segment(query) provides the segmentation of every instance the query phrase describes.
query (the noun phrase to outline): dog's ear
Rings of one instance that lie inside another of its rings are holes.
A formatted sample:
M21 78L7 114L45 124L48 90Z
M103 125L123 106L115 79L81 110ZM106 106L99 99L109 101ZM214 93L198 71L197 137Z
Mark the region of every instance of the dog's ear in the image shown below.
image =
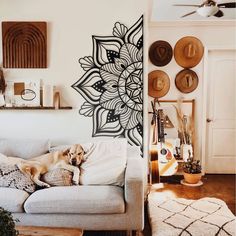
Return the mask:
M65 150L64 149L63 154L65 156L67 156L70 150L70 148L69 148Z

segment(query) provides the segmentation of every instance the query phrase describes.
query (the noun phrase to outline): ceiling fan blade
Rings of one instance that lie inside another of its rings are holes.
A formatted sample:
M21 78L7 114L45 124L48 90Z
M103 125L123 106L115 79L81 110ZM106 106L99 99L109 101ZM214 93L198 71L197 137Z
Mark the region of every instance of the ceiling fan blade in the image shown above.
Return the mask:
M182 18L193 14L197 12L195 11L191 11L193 12L190 12L180 17Z
M214 16L219 18L224 16L224 14L220 9Z
M236 2L230 2L228 3L223 3L217 4L218 7L223 8L236 8Z
M173 4L173 6L183 6L196 7L200 7L202 5L198 5L190 4L192 5L184 4Z

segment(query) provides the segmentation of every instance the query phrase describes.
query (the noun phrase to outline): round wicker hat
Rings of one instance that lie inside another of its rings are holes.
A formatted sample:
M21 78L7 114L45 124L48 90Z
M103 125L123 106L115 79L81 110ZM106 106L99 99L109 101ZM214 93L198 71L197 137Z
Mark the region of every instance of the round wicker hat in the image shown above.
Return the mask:
M168 42L161 40L157 40L159 41L156 41L150 46L149 51L149 56L150 60L154 65L162 67L163 66L167 65L171 60L173 56L173 51L171 46Z
M197 88L198 84L198 77L196 73L192 70L188 69L183 69L185 70L181 70L176 76L175 80L175 84L179 91L183 93L189 93L193 91Z
M168 92L170 88L170 81L169 76L163 71L159 70L155 70L151 72L150 72L148 76L148 92L149 96L153 97L158 98L165 96Z
M187 36L182 38L176 43L174 50L174 56L177 63L181 66L185 68L191 68L197 65L201 60L203 56L204 50L203 44L202 43L198 38L191 36Z

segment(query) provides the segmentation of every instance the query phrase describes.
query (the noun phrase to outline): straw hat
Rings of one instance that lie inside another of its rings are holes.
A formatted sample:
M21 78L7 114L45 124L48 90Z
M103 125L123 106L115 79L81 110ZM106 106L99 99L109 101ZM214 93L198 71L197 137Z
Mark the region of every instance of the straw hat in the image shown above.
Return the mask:
M197 88L198 84L198 78L197 74L193 71L189 69L185 69L181 71L176 75L175 82L175 84L179 91L181 91L183 93L189 93L193 91Z
M159 66L164 66L168 64L171 60L173 55L173 51L171 46L168 42L161 40L157 40L159 41L156 41L150 46L149 51L149 56L150 60L154 65Z
M204 52L204 48L202 43L198 38L191 36L187 36L182 38L176 43L174 50L174 56L177 63L181 66L185 68L191 68L197 65L201 60Z
M148 94L153 97L158 98L165 96L168 92L170 88L170 81L169 76L163 71L159 70L155 70L151 72L150 72L148 76Z

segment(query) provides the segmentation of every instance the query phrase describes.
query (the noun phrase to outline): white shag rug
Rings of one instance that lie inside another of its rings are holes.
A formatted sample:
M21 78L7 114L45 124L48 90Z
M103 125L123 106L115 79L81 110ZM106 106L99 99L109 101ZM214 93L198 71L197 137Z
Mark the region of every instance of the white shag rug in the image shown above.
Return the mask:
M197 200L189 200L182 198L165 197L161 196L159 192L153 192L149 194L148 200L148 204L149 218L152 230L152 236L216 236L214 235L223 236L236 235L236 218L227 206L225 202L219 199L215 198L204 198Z

